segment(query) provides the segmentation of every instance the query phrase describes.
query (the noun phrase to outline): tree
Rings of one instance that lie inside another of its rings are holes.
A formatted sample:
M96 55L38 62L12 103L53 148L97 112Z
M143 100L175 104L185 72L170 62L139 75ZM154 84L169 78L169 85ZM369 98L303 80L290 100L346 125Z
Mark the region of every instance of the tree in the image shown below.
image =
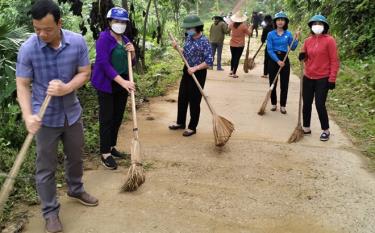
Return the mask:
M27 27L23 26L22 27L18 27L13 24L9 24L9 22L4 21L0 21L0 91L0 106L4 102L14 93L16 89L15 78L15 63L18 49L29 34L28 33Z

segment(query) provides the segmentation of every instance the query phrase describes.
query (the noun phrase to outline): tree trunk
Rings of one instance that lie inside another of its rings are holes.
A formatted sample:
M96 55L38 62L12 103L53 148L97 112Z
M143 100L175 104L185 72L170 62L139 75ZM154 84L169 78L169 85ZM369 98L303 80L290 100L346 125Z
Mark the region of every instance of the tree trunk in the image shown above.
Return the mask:
M199 0L196 0L196 13L199 17Z
M159 0L154 0L154 4L155 10L157 21L158 26L157 27L157 43L163 45L162 37L162 33L163 31L159 16L158 5L157 1Z
M128 4L128 0L122 0L122 7L128 11L129 11Z
M141 59L142 63L142 72L144 73L146 65L145 64L145 53L146 47L145 49L146 44L146 40L147 26L148 17L151 4L152 0L149 0L148 3L146 10L146 13L144 21L143 32L142 50L142 55Z

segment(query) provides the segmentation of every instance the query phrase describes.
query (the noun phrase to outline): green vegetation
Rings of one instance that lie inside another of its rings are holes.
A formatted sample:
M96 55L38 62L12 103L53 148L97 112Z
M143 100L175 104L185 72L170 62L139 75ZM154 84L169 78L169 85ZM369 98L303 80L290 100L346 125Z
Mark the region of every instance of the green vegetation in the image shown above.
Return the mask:
M375 70L375 65L374 58L366 61L350 60L344 61L342 69L339 76L338 86L335 91L331 92L329 98L329 107L334 110L334 114L335 118L341 127L347 130L352 137L353 142L367 155L372 159L372 163L371 167L375 169L375 86L375 80L374 76Z
M32 33L31 20L26 14L31 5L31 1L15 1L10 5L8 1L0 0L0 104L0 185L2 185L5 179L4 175L9 171L22 144L27 134L16 98L15 87L15 68L16 54L21 44ZM182 63L170 62L178 60L178 54L173 51L168 44L158 44L155 36L156 20L154 9L152 9L146 36L147 44L147 50L145 54L145 62L146 66L143 74L139 73L135 74L137 86L137 98L140 102L154 96L164 95L170 86L175 84L179 77ZM20 204L25 205L39 204L35 188L34 176L35 170L35 149L33 145L29 151L18 177L12 194L4 212L0 217L0 230L6 222L18 216L13 210ZM84 110L83 114L85 138L85 154L95 159L98 152L98 108L96 90L88 83L79 90L78 94ZM73 14L69 1L62 2L61 6L63 13L64 28L78 32L82 31L82 22L86 19ZM170 8L160 9L161 21L166 30L179 31L174 22L167 22L167 18L173 13ZM90 50L90 60L95 61L95 41L90 30L85 36ZM59 168L57 175L57 184L64 184L63 173L63 154L60 148L59 157ZM91 1L85 1L82 10L82 15L87 15L91 8ZM134 12L141 12L146 1L136 1ZM135 25L142 25L143 19L142 14L133 14ZM160 6L169 5L169 1L159 1ZM186 15L186 9L182 8L179 12ZM121 5L121 1L113 1L117 5ZM137 26L138 30L143 30L142 27ZM125 163L122 165L130 165Z
M303 28L304 35L308 35L307 21L313 15L319 12L327 16L331 26L331 31L338 43L342 65L336 89L330 93L329 104L335 118L342 127L348 131L354 141L364 153L375 161L375 36L375 4L370 0L253 0L246 0L242 9L250 13L254 10L272 14L283 8L291 18L292 30L299 26ZM211 17L216 14L225 15L232 10L237 0L194 0L190 1L178 0L101 0L101 7L113 5L127 5L136 29L133 33L139 59L135 76L137 84L137 97L140 102L149 97L163 95L169 86L174 84L179 77L182 63L170 62L179 60L178 55L168 47L167 31L171 31L178 35L183 35L179 23L184 16L190 12L197 12L205 21L211 21ZM20 45L32 32L31 20L27 14L33 0L0 0L0 173L7 173L12 165L27 133L23 123L15 92L15 69L16 53ZM64 13L63 19L65 28L84 34L90 49L90 58L93 62L95 55L95 32L102 30L99 25L90 25L90 12L106 11L108 9L98 9L98 0L84 1L82 8L75 4L80 1L58 0ZM35 148L30 148L29 153L16 182L14 191L8 203L5 214L0 217L0 228L8 220L16 204L22 200L23 204L37 204L37 198L33 181L35 153ZM88 84L79 90L79 96L84 109L85 145L85 154L95 156L98 152L98 108L95 90ZM59 183L63 183L61 168L57 176ZM59 161L61 166L63 157L60 152ZM0 186L5 178L0 176ZM145 14L148 14L148 19L145 23ZM152 6L147 9L148 2ZM206 33L208 28L206 23Z

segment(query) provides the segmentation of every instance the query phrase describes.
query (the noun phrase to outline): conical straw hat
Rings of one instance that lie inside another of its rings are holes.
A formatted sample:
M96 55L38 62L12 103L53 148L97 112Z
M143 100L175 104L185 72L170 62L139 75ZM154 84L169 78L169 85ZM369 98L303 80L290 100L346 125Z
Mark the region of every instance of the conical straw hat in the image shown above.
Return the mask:
M239 11L237 12L232 16L231 15L231 19L233 22L242 23L240 22L244 22L249 18L245 15L240 11Z

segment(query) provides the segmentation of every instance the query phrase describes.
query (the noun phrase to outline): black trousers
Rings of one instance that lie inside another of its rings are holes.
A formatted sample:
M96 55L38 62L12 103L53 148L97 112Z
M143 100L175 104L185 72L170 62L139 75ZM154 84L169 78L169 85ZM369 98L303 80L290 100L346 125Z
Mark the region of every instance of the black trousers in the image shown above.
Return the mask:
M268 75L268 71L269 61L271 59L267 51L267 46L265 49L264 62L264 66L263 73L264 75Z
M200 113L200 105L202 96L197 86L192 77L188 74L186 65L183 70L183 74L182 79L180 83L178 99L178 105L177 124L181 125L186 126L186 120L187 110L189 106L190 112L190 122L188 128L195 131L199 121ZM198 81L203 89L206 81L207 69L195 72L195 76L197 77Z
M311 118L312 104L315 96L315 103L319 118L321 125L321 130L325 130L329 129L329 120L325 103L327 98L329 88L328 87L328 77L316 80L310 79L305 76L303 82L303 127L310 127Z
M279 79L280 83L280 105L281 107L285 107L287 102L288 90L289 83L290 69L290 63L288 58L287 57L285 64L285 65L281 70ZM268 69L270 86L276 77L277 71L278 73L279 66L274 60L270 59L269 60ZM276 90L277 86L277 81L271 95L271 101L272 105L276 105L277 103L277 94ZM278 54L279 59L283 61L285 54Z
M257 38L258 36L258 27L260 26L256 25L253 25L253 29L252 33L255 29L256 35Z
M231 60L231 71L234 73L232 74L236 74L239 64L240 60L241 57L244 49L244 47L232 47L231 45L230 49L232 57Z
M123 117L125 110L128 96L128 92L118 84L114 80L112 85L113 89L113 93L107 93L98 91L99 110L99 117L100 139L100 153L104 154L106 153L110 153L112 147L116 146L117 142L118 132L120 127L122 123Z

